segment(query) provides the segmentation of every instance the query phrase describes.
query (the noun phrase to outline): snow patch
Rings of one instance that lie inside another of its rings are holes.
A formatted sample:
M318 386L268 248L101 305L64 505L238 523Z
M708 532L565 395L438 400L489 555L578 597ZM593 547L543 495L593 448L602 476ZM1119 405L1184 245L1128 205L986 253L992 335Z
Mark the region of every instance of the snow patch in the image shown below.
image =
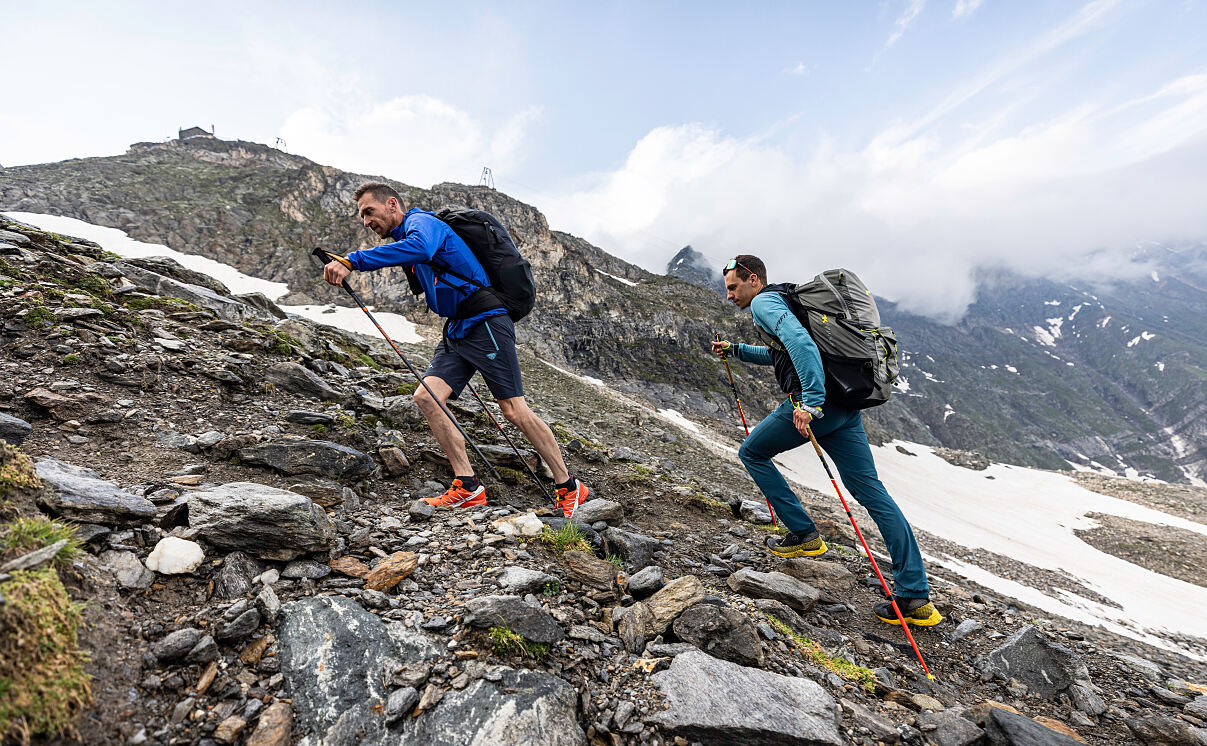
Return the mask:
M1006 370L1017 375L1019 374L1017 368L1011 365L1007 365L1005 366L1004 366Z
M1108 315L1102 319L1097 323L1098 328L1105 328L1109 323L1112 317Z
M1150 275L1153 281L1155 282L1159 282L1160 280L1157 270L1153 270Z
M898 388L902 392L907 392L911 389L907 379L903 376L898 376L893 385Z
M944 417L945 422L948 418L956 413L954 409L952 408L950 404L945 404Z
M1033 330L1036 336L1036 341L1045 346L1055 346L1055 338L1048 329L1038 326L1034 326Z
M1154 364L1158 369L1160 372L1164 372L1165 366L1164 362L1159 361Z
M1080 303L1075 306L1068 317L1069 322L1073 321L1076 316L1082 308L1087 306L1088 304L1084 303Z
M621 277L596 269L595 271L607 276L624 284L628 286L636 286L637 283Z
M1046 306L1060 306L1062 301L1056 300L1052 300L1050 301L1045 301L1044 304Z
M1147 341L1153 339L1156 335L1146 331L1130 340L1127 344L1127 347L1133 347L1141 341Z

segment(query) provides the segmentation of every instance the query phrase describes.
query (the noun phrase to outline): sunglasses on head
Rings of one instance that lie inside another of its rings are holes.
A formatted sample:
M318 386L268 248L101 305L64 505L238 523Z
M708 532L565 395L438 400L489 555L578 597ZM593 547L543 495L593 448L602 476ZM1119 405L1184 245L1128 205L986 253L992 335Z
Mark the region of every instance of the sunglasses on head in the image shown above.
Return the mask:
M740 267L748 273L748 276L755 275L754 272L744 265L738 262L736 258L731 260L723 267L723 275L728 272Z

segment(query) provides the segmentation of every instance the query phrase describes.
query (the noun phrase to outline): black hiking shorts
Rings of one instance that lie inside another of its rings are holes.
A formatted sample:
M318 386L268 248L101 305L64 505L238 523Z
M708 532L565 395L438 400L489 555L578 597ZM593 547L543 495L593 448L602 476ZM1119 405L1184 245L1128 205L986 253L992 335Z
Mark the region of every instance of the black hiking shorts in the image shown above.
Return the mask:
M424 374L425 378L431 376L440 378L450 386L452 398L456 399L475 372L480 372L495 399L500 400L524 395L515 344L515 332L512 320L506 314L486 318L472 328L465 338L455 341L444 338Z

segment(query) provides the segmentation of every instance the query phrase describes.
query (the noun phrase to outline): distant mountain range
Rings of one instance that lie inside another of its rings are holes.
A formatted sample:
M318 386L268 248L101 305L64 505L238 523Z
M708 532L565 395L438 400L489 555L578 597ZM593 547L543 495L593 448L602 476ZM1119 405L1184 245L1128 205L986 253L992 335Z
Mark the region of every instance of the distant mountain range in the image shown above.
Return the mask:
M980 452L997 460L1060 469L1073 463L1182 481L1207 478L1207 320L1207 251L1152 251L1155 276L1103 289L998 273L981 276L978 299L959 323L951 327L880 304L886 322L898 332L903 352L901 395L868 415L868 430L879 440L894 437ZM341 253L377 243L353 217L352 190L369 176L348 173L254 143L199 139L133 145L125 155L0 169L0 209L64 215L127 231L133 238L215 258L252 275L291 284L287 304L337 302L341 299L319 280L307 254L317 244ZM507 225L536 270L540 293L537 309L520 327L521 342L551 363L596 377L656 405L729 421L735 417L725 375L705 351L714 331L745 340L754 337L749 319L723 300L716 271L689 245L672 258L667 276L655 275L608 254L577 237L550 229L539 211L491 189L443 183L425 191L385 179L396 186L410 207L472 206L494 212ZM397 269L356 277L367 302L409 315L436 337L435 319L421 309ZM778 400L768 371L746 366L734 367L750 416L767 411Z

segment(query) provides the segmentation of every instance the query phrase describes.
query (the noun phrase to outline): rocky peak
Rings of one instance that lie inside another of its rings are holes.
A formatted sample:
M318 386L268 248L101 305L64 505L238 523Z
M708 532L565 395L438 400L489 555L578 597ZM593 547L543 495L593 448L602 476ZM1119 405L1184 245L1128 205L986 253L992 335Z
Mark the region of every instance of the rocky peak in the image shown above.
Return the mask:
M721 276L718 270L710 265L706 257L688 244L673 256L667 265L667 275L704 288L715 290L723 296L725 295L724 286Z

